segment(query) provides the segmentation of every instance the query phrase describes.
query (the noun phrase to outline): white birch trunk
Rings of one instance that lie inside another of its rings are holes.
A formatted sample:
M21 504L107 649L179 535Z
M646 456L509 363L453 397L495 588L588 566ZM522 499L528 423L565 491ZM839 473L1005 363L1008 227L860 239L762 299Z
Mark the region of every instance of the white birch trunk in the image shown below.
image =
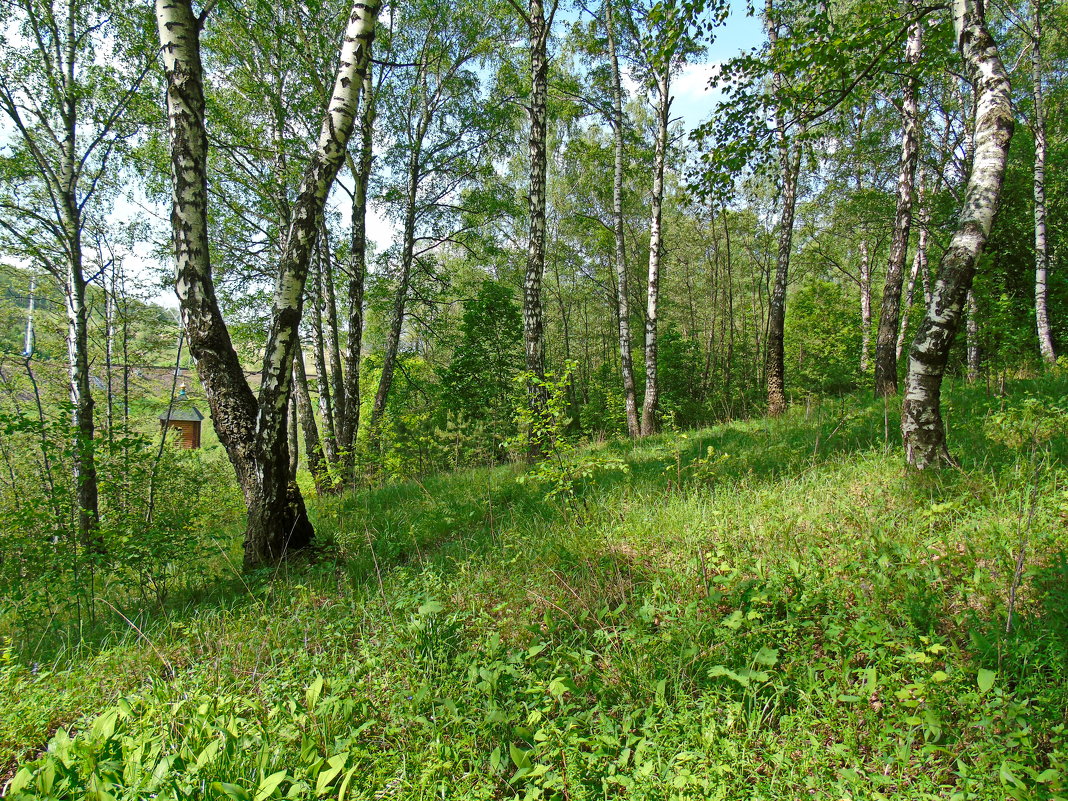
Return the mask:
M320 133L299 190L282 256L258 402L249 388L216 299L210 265L207 230L207 150L203 80L199 40L200 21L194 15L189 0L155 0L156 17L166 75L172 181L172 228L177 277L176 287L192 353L212 412L213 424L233 464L244 493L248 514L244 548L246 568L282 558L287 551L309 544L313 533L299 489L287 479L287 414L297 327L301 318L303 292L316 225L330 187L343 160L364 75L379 5L353 2L333 91Z
M862 240L860 244L860 273L859 277L861 301L861 332L862 336L861 349L860 369L861 373L866 375L870 366L870 357L872 313L871 296L871 262L868 244L866 240Z
M907 463L920 469L951 460L947 447L940 405L941 385L951 345L959 329L967 294L997 210L1014 123L1009 80L995 44L986 27L981 4L975 0L953 0L953 17L957 42L976 89L973 157L958 225L942 263L927 311L910 349L909 368L902 414L902 431Z
M671 100L670 93L670 68L665 63L657 76L657 136L655 144L651 212L645 331L645 363L646 381L641 421L641 436L649 436L656 433L658 426L659 385L658 380L658 326L659 294L662 248L662 210L664 190L664 177L668 143L668 130Z
M624 118L622 102L622 83L616 44L616 32L613 14L612 0L605 0L605 19L612 76L612 123L614 142L613 201L613 225L615 270L617 278L616 295L619 344L627 426L629 436L633 439L641 436L641 426L638 414L632 352L633 346L630 325L629 282L627 273L623 205L624 141Z
M1032 38L1031 55L1034 109L1032 125L1034 129L1035 147L1033 181L1034 209L1036 329L1041 357L1048 364L1055 364L1056 356L1051 331L1048 307L1048 287L1049 253L1047 237L1047 219L1045 180L1047 149L1047 138L1044 103L1041 45L1042 38L1041 17L1042 13L1041 0L1032 0Z
M545 377L545 352L543 311L541 291L545 267L546 207L548 55L547 44L550 26L546 16L543 0L529 0L527 16L530 57L531 92L528 110L529 122L528 150L529 156L529 221L527 258L524 281L524 341L526 368L534 380L527 383L528 402L535 417L539 417L547 404L546 390L539 382ZM539 456L544 448L542 442L532 441L529 448L531 458Z
M919 115L918 94L919 82L914 72L920 60L922 49L922 22L918 21L910 26L906 49L906 60L912 72L904 80L904 92L901 115L902 127L902 142L897 189L897 201L893 233L883 292L875 355L875 394L882 397L898 394L898 378L897 339L899 326L901 293L913 212L913 189L919 154ZM917 13L920 0L909 0L906 8L911 13Z

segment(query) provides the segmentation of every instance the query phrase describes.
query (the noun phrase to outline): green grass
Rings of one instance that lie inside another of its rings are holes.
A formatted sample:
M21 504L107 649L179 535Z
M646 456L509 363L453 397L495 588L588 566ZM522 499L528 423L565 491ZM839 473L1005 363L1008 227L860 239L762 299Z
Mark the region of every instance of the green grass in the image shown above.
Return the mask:
M918 476L903 469L893 408L853 398L795 409L782 420L754 420L632 444L613 441L578 452L572 493L553 498L515 466L458 473L314 503L324 544L315 557L248 577L231 576L152 615L126 615L139 624L57 653L50 667L32 673L12 650L0 672L0 759L25 763L15 782L29 798L289 798L982 799L1068 797L1068 425L1063 378L1013 383L1006 398L988 396L982 388L953 387L947 398L951 445L963 468Z

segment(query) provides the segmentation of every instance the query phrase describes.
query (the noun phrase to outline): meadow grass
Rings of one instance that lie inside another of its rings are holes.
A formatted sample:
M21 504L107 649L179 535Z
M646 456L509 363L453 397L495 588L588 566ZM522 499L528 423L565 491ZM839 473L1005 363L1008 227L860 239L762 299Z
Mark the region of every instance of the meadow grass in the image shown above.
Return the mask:
M0 668L0 762L21 763L8 796L69 798L636 799L1031 799L1068 798L1068 424L1063 377L1011 383L1004 398L981 387L952 386L945 405L958 468L918 475L903 468L894 407L854 397L796 405L784 418L736 422L642 441L599 443L562 458L551 486L513 465L442 475L313 503L322 543L315 555L246 577L226 572L162 610L125 614L131 620L66 647L37 644L49 660L32 669L26 643L12 643Z

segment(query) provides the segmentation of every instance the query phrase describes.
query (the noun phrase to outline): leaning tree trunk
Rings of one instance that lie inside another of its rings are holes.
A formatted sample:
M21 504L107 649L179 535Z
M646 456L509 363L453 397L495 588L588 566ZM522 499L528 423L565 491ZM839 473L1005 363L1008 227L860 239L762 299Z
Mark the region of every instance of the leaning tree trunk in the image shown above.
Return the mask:
M550 27L542 0L530 0L527 19L530 55L531 92L528 110L530 127L528 140L529 162L529 224L527 258L524 281L524 338L526 369L531 378L527 385L528 401L532 413L537 420L547 405L547 394L543 383L545 375L545 351L543 313L541 290L545 264L546 220L546 157L548 73L547 41ZM531 457L540 456L544 444L533 436L529 448Z
M791 146L782 109L777 110L776 124L778 132L782 179L781 204L775 277L769 304L766 342L765 375L769 415L778 416L786 410L784 347L786 296L800 165L800 144ZM778 23L774 20L773 0L766 0L766 21L770 44L774 49L778 38ZM776 92L783 85L783 76L776 71L773 80Z
M897 190L897 202L893 234L883 292L875 355L875 395L882 397L896 394L898 390L897 338L901 313L900 304L906 258L912 221L913 205L912 195L919 154L919 125L918 82L915 71L920 59L922 46L922 22L916 21L910 26L905 55L912 72L904 79L904 95L901 114L902 124L902 143ZM909 9L914 12L918 5L918 0L910 0Z
M982 5L976 0L953 0L953 15L958 47L973 78L976 95L973 157L958 225L942 263L925 317L912 344L902 415L902 431L907 463L921 469L941 463L953 463L947 448L940 404L941 386L951 346L960 326L966 298L997 210L1014 123L1010 84L994 41L986 28Z
M641 435L640 420L638 415L632 353L633 346L630 325L629 286L626 264L626 257L623 204L624 142L622 95L622 84L616 45L612 0L605 0L606 27L612 75L612 124L614 139L613 213L614 254L617 277L616 299L617 305L618 333L628 435L633 439Z
M1035 293L1036 325L1040 354L1047 364L1055 364L1056 358L1051 331L1048 307L1048 285L1049 256L1047 237L1045 176L1047 143L1043 90L1043 75L1041 55L1041 0L1032 0L1032 13L1033 17L1031 54L1034 110L1033 119L1035 146L1033 182L1034 204L1035 272Z
M199 36L202 21L195 16L189 0L156 0L155 7L167 82L172 188L172 229L177 278L176 288L192 354L212 413L213 425L235 469L248 511L243 560L247 569L282 558L288 551L310 544L313 532L299 489L288 477L287 409L306 276L318 220L345 153L368 60L379 5L354 1L348 21L333 90L320 132L299 188L280 263L258 399L249 387L217 302L209 258L205 108Z

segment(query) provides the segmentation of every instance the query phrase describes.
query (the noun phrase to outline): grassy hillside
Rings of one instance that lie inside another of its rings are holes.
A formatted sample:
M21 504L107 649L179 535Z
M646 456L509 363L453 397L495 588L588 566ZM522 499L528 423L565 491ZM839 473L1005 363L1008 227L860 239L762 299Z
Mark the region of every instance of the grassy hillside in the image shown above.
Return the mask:
M895 438L895 409L852 399L793 409L788 416L584 449L549 472L550 486L512 466L445 476L316 503L317 524L327 540L316 558L247 578L224 572L201 591L150 615L124 609L112 633L25 667L26 644L14 644L0 670L0 763L23 761L8 796L78 798L287 798L983 799L1068 797L1068 423L1064 379L1012 383L1003 399L978 388L953 388L947 402L953 449L964 467L930 475L906 474Z

